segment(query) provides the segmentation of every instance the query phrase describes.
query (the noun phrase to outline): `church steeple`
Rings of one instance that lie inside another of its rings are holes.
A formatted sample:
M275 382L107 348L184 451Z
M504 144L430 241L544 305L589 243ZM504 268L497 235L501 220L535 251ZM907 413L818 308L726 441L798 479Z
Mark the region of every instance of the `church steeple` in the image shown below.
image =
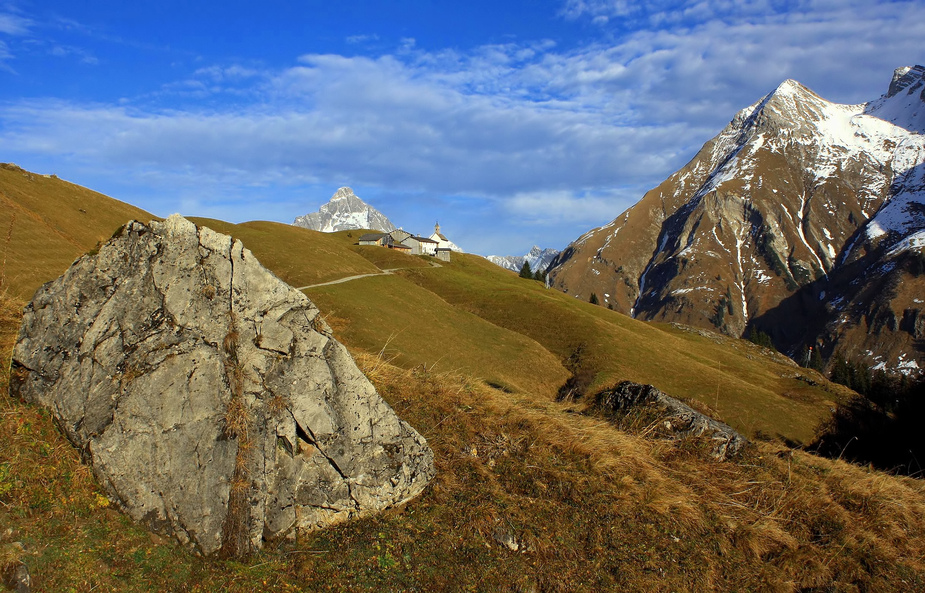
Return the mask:
M438 220L435 225L435 232L436 234L440 234L440 226Z

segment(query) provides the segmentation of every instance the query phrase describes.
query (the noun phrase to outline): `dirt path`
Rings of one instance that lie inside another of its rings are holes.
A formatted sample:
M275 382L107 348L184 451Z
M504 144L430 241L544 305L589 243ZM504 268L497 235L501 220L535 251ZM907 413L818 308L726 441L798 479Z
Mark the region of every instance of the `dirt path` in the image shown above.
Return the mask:
M343 283L363 278L376 276L389 275L396 271L406 269L415 269L413 268L394 268L390 269L385 269L378 273L373 273L357 275L346 277L340 279L322 283L295 288L297 290L303 290L312 288L325 286ZM442 267L441 265L435 262L430 262L430 267Z
M312 288L325 286L343 283L354 280L369 277L385 275L391 275L394 269L384 270L378 273L364 274L346 277L340 279L322 283L295 288L299 291Z

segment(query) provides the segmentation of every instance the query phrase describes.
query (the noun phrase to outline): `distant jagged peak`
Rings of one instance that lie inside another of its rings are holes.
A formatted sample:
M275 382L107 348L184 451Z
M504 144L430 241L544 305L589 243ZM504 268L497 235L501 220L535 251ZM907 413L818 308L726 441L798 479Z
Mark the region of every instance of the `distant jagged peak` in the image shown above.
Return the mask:
M921 81L925 78L925 66L916 65L898 68L895 70L893 76L886 98L891 98L910 86Z
M520 271L524 263L529 263L532 271L545 271L560 252L552 248L542 249L538 246L534 245L527 254L520 256L502 256L490 255L485 258L492 262L502 267L516 272Z
M350 187L345 186L339 188L333 195L330 200L330 202L347 199L351 197L357 198L353 191Z
M917 65L916 66L899 68L895 70L887 93L876 100L869 103L865 106L864 113L878 118L917 134L925 134L925 66Z
M321 206L319 211L295 218L294 225L322 232L334 232L344 230L364 229L388 232L396 229L395 225L383 214L354 194L353 190L349 187L339 187L329 201Z

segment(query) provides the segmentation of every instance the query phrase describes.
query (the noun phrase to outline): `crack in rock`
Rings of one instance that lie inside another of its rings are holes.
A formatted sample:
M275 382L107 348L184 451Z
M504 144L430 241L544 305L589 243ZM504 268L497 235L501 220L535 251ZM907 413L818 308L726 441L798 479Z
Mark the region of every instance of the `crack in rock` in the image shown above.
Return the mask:
M246 388L237 387L250 447L241 469L247 482L247 513L241 528L249 549L259 549L265 540L293 536L297 530L320 528L408 501L419 494L435 473L433 455L425 440L383 401L305 295L286 285L259 263L241 242L175 215L162 222L130 222L94 254L80 257L62 277L42 287L27 307L12 359L11 395L49 408L69 439L81 450L108 496L130 517L203 553L219 552L238 459L238 440L225 434L226 415L234 396L227 374L223 340L236 328L235 353Z

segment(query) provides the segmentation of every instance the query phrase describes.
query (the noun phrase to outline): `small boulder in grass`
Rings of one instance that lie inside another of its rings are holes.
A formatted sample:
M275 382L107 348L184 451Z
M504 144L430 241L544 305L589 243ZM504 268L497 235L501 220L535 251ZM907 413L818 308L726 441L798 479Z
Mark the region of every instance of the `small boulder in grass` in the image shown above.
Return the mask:
M640 406L645 406L657 416L663 433L677 439L699 437L709 439L712 457L721 461L737 455L748 441L731 427L695 410L686 404L665 394L653 386L640 384L629 381L623 381L612 389L598 393L596 404L605 413L625 412Z

